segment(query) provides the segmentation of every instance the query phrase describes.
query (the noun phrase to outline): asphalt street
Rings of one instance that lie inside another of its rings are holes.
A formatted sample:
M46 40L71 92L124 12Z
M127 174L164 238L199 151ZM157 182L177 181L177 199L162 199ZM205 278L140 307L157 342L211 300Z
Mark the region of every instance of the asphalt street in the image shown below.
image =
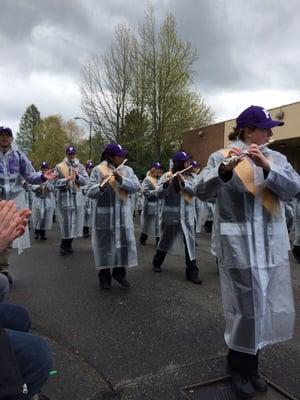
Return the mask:
M58 255L60 241L57 222L46 241L32 240L32 247L19 256L12 254L10 261L14 283L11 289L9 301L24 305L30 312L33 323L33 330L48 339L54 352L56 375L50 378L44 392L53 400L95 400L106 399L139 400L182 400L180 388L225 375L225 357L227 350L223 338L224 324L217 269L214 258L210 253L210 235L205 233L198 236L197 258L204 284L200 286L186 281L184 271L184 258L167 255L161 274L154 274L150 268L155 248L153 239L145 246L138 245L139 266L129 270L128 277L133 287L124 290L116 281L110 291L100 291L89 239L75 239L73 245L75 254L64 257ZM265 376L296 397L300 396L300 265L293 262L291 256L291 263L297 315L294 338L286 343L266 348L261 354L261 370ZM136 231L138 237L140 231L137 218Z

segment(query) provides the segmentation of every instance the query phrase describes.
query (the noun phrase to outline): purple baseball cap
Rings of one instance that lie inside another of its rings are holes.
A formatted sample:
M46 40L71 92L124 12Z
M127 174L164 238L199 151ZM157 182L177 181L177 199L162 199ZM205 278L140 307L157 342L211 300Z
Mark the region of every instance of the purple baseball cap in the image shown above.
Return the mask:
M86 162L85 168L88 169L93 169L94 167L94 165L92 161L90 160Z
M264 108L259 106L255 106L251 105L251 106L247 108L237 117L236 121L238 129L253 126L257 128L266 129L270 129L274 127L284 125L284 121L272 120L270 113Z
M192 160L190 164L194 167L199 167L200 165L196 160Z
M106 154L110 156L117 156L124 157L128 155L128 151L124 149L123 149L121 145L115 143L111 143L106 146L104 151L105 151Z
M72 155L76 154L76 150L75 147L71 146L69 146L68 148L67 146L66 153L67 154L71 155L74 154Z
M47 162L43 161L41 164L41 168L40 166L41 169L47 169L45 168L49 169L49 164Z
M158 169L162 169L161 164L159 162L155 162L151 164L151 168Z
M6 133L10 136L13 136L12 131L9 127L3 126L1 126L0 129L0 134L3 133L7 132Z
M190 156L185 152L181 151L177 151L173 156L172 158L173 162L178 161L186 161L190 159Z

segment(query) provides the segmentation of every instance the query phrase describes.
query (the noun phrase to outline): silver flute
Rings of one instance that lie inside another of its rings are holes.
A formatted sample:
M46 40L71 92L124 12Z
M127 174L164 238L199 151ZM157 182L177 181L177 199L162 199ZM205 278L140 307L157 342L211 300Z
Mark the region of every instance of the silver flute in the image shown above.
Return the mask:
M239 160L239 159L244 157L250 155L249 151L248 150L244 150L238 155L231 156L227 158L221 163L225 165L225 166L232 162L235 162ZM259 149L262 149L266 147L275 142L275 140L271 139L266 143L258 146Z
M178 171L170 176L170 177L167 178L165 182L167 182L171 180L175 177L179 175L180 174L182 174L187 171L191 169L192 168L194 167L191 165L188 166L188 167L180 171Z

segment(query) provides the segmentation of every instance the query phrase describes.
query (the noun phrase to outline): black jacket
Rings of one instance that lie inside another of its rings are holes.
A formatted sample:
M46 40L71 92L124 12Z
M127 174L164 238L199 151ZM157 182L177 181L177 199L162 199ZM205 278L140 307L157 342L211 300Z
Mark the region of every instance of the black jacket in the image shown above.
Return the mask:
M22 399L27 392L27 388L23 381L20 371L18 367L14 352L11 346L7 335L4 328L0 324L0 399L12 398L14 400Z

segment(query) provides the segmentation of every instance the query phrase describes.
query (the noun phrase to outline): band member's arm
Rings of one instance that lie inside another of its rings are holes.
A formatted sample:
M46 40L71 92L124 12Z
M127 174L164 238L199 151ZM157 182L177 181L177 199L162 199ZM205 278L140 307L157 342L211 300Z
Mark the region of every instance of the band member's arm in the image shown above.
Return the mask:
M98 198L106 192L107 188L109 185L108 183L101 188L100 189L100 184L102 179L101 174L98 168L94 168L91 173L88 184L85 187L85 192L89 198L96 199Z
M122 176L122 182L120 185L120 187L129 193L134 193L140 190L141 190L141 185L136 175L134 174L133 170L129 167L125 167L126 169L126 176Z
M196 196L202 200L206 201L215 197L220 189L225 185L231 182L235 175L232 171L222 170L222 162L225 158L218 152L214 152L209 158L207 166L202 170L198 177L195 178L194 183L194 192Z
M83 186L87 185L89 181L89 177L85 169L82 165L79 165L79 171L77 175L76 173L76 179L75 177L76 183L77 183L81 186Z
M57 177L54 182L54 184L55 188L60 189L65 189L67 187L68 183L68 179L64 177L63 176L63 175L59 169L58 167L55 168L55 172L57 176Z
M143 195L149 199L157 199L158 197L158 190L153 188L152 184L150 183L148 179L145 179L143 182L142 187L143 191Z
M21 153L19 154L20 158L20 161L19 159L20 165L20 172L21 176L25 179L25 181L31 184L40 184L44 182L45 180L42 175L41 172L36 172L31 163L31 162L25 154Z
M280 158L276 158L276 162L270 161L270 169L267 177L264 181L267 187L275 193L281 200L286 201L293 197L297 196L300 192L300 176L287 161L285 155L280 155Z

